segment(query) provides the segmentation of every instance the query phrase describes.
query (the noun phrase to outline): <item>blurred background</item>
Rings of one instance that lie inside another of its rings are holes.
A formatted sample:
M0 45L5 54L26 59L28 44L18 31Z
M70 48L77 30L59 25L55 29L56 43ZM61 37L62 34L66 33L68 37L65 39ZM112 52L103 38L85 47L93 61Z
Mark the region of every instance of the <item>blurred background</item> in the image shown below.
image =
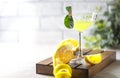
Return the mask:
M0 0L0 78L25 78L29 77L30 78L36 77L35 72L35 64L45 58L52 56L57 44L62 40L68 38L73 38L78 39L78 34L76 31L67 29L64 26L64 18L66 14L66 12L65 8L67 5L71 5L73 9L73 13L78 14L90 13L95 11L95 7L98 6L102 7L102 9L100 13L102 13L108 9L107 3L111 0Z

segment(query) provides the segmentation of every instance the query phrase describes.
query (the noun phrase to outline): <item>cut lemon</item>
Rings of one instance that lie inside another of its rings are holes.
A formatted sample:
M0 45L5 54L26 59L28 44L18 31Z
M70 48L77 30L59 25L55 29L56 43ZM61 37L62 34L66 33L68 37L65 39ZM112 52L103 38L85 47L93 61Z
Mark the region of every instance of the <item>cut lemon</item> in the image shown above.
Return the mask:
M71 39L65 39L67 40L63 40L59 45L53 56L53 66L56 66L58 64L67 63L72 59L76 57L74 54L75 51L76 53L76 49L77 50L79 45L77 40Z
M58 61L57 60L59 60L63 63L68 63L71 59L75 58L75 54L74 56L72 49L71 51L70 47L65 45L66 46L62 46L59 50L58 48L58 53L56 54L56 58L54 59L57 59L56 61L58 65Z
M60 46L67 45L69 45L72 51L73 50L74 51L78 49L79 45L78 41L74 39L67 39L63 40L60 44Z
M86 55L83 57L85 57L85 61L91 64L98 64L102 61L102 57L101 53L97 53L99 54Z

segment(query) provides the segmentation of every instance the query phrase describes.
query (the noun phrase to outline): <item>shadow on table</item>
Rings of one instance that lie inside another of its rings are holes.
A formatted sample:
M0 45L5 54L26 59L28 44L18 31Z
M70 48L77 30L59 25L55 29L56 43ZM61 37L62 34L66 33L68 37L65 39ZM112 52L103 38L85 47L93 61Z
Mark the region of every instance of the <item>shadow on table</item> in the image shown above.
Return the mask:
M107 67L95 76L92 78L119 78L120 74L119 75L120 69L120 60L118 61L117 61L113 63Z

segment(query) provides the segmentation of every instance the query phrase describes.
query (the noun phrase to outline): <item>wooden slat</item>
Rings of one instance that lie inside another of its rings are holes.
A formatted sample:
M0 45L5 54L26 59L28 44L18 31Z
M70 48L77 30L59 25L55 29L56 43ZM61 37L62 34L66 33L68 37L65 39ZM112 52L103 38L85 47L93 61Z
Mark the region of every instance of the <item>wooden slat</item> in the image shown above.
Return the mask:
M46 65L42 65L37 63L36 66L36 73L38 74L49 75L53 75L53 67L51 66Z
M86 70L74 69L72 71L72 78L88 78L88 71Z
M84 55L90 52L91 51L93 50L91 49L83 49L83 53Z
M70 66L74 69L81 65L82 64L71 64L69 63Z
M105 51L105 53L104 51L102 55L103 61L106 57L111 56L112 56L112 55L117 53L114 51Z
M91 49L83 49L82 52L83 50L83 55L85 55L91 51L93 50ZM75 51L75 55L77 56L79 52L79 49L76 53Z
M39 64L46 65L50 65L48 64L52 63L52 57L50 57L38 63Z
M102 50L92 50L88 53L86 54L91 54L102 53L104 51Z

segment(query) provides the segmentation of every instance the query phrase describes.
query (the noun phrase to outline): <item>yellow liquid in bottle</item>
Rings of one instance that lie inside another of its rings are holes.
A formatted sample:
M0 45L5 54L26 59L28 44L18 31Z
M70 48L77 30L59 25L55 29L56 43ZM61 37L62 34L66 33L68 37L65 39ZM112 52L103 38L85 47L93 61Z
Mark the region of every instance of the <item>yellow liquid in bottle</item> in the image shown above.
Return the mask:
M92 21L80 20L75 20L74 23L74 29L80 32L82 32L90 27L93 23Z

